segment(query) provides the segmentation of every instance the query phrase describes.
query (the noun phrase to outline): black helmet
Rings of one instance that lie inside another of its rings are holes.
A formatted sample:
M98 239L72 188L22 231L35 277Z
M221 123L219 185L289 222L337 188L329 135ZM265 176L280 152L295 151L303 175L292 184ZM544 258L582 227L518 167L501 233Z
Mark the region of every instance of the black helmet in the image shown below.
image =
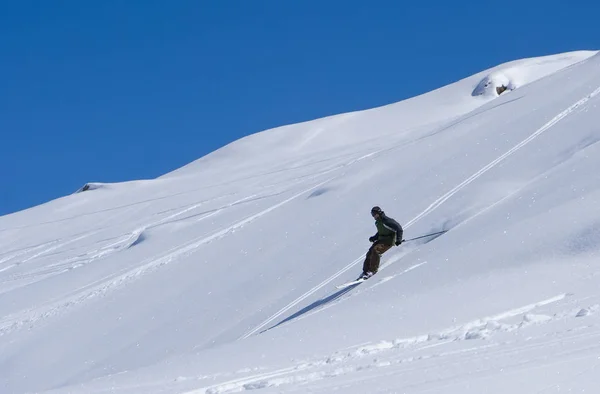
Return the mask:
M371 214L381 214L379 215L383 214L383 210L378 206L374 206L371 210Z

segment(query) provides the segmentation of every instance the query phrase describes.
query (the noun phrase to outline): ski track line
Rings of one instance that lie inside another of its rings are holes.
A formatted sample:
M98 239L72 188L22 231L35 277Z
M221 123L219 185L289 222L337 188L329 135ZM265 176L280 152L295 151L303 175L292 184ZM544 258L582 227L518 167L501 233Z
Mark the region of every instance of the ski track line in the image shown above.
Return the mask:
M199 202L193 203L189 203L184 205L176 206L169 208L165 208L164 210L152 213L151 216L152 217L168 213L174 211L181 210L186 211L193 208L192 207L206 204L235 195L239 193L232 192L234 193L228 193L214 197L203 200ZM179 211L177 212L183 212Z
M208 202L204 201L199 203L192 205L182 210L161 219L142 226L132 232L131 235L137 239L141 234L148 229L154 228L160 226L164 224L168 224L170 220L174 219L199 207L207 203ZM235 201L219 208L212 212L204 216L202 216L200 220L203 220L218 214L224 210L236 205L240 204L257 196L257 194L254 194Z
M97 233L99 231L92 231L82 235L68 240L63 242L59 242L55 245L41 251L21 261L12 264L4 268L0 269L0 272L3 272L15 267L19 266L30 261L47 254L51 252L67 245L78 241L84 239Z
M286 312L305 299L310 296L315 292L323 287L354 266L363 256L355 260L343 268L335 274L311 289L290 303L263 322L259 325L249 331L239 339L245 339L257 332Z
M344 295L318 307L311 311L304 314L293 319L293 321L299 321L337 305L342 302L350 298L358 295L362 293L362 291L366 291L373 288L383 284L397 277L405 274L428 263L426 261L411 266L397 274L381 278L381 279L365 289L361 291L360 289L352 293L348 293ZM386 266L392 264L390 263L381 266L380 270ZM272 327L266 330L269 330L276 327ZM290 321L285 324L292 323Z
M294 366L257 374L227 381L190 391L184 394L210 394L234 392L293 384L304 383L361 371L374 368L386 367L443 357L458 355L466 357L483 349L494 348L496 354L510 353L515 350L500 347L501 343L492 343L471 348L454 350L431 354L418 355L421 351L445 345L456 341L467 340L482 340L483 336L469 336L465 334L475 327L483 331L487 322L501 320L525 314L536 308L563 300L568 294L560 294L550 298L495 314L490 316L473 320L460 325L440 330L433 334L430 333L411 337L365 344L338 351L328 356L320 357L312 360L300 361ZM399 358L393 353L382 361L380 357L372 358L393 350L398 351L407 350L418 354L408 358L405 353ZM552 342L553 341L526 345L519 347L518 351L524 348L546 346ZM497 325L492 333L507 331L511 328ZM539 323L531 322L527 324L513 325L517 328L525 328ZM590 337L590 333L576 334L571 338ZM564 337L553 340L558 344L564 343ZM360 365L348 366L343 366L357 361ZM439 368L441 364L437 363L429 368ZM455 363L457 360L448 360L447 363ZM404 372L408 373L415 368L409 368ZM600 336L600 333L593 333L592 336ZM323 371L324 368L332 368L332 370ZM317 371L308 371L316 367Z
M197 208L206 202L202 202L188 207L157 221L141 226L134 230L124 235L117 237L119 239L111 243L100 248L89 251L84 255L65 259L51 265L32 271L27 272L15 277L11 277L8 281L11 281L39 277L38 279L27 283L26 286L40 281L50 277L68 272L73 269L89 264L118 252L125 250L137 243L143 235L146 230L166 224L171 220L188 212ZM198 221L204 220L217 214L226 209L255 197L255 194L226 205L198 219ZM0 272L13 267L11 266L0 270ZM7 281L0 281L1 284Z
M11 264L13 265L9 265L0 269L0 273L8 270L17 266L19 264Z
M528 137L475 173L435 201L427 208L406 224L405 229L410 227L425 216L440 206L455 194L510 156L544 132L552 127L575 110L600 93L600 86L598 88L560 113ZM278 317L335 279L358 263L364 257L362 255L321 283L296 299L243 336L239 339L245 339L257 332Z
M54 240L52 241L46 242L36 246L26 247L16 250L11 251L3 254L5 257L0 258L0 265L7 262L18 257L34 251L35 250L40 249L52 244L59 242L59 240Z
M79 268L86 265L121 251L129 248L138 242L146 230L157 227L167 223L168 221L197 208L207 202L205 201L191 205L184 209L168 216L160 220L143 225L132 231L122 236L116 237L118 240L100 248L89 251L82 255L65 259L51 265L10 277L8 280L0 281L0 284L9 282L34 278L23 285L6 290L11 291L21 287L30 285L60 274L66 273L73 269ZM255 194L226 205L198 219L198 221L204 220L217 214L226 209L251 199L257 195ZM13 263L13 265L0 269L0 273L18 265ZM0 290L0 295L7 291ZM212 201L217 199L207 200Z
M8 280L0 281L0 284L22 280L35 279L25 285L29 285L59 274L67 272L73 269L81 267L100 259L126 249L130 247L137 242L142 234L141 230L136 230L131 233L118 237L118 240L97 249L87 251L85 254L67 258L46 266L9 277ZM3 292L0 289L0 294Z
M478 329L482 329L490 322L494 322L524 314L539 307L558 302L567 297L567 293L558 295L541 301L505 311L491 316L473 320L460 325L440 330L436 333L429 333L406 338L402 338L391 341L381 341L375 344L364 346L353 352L359 354L370 354L374 352L406 346L412 346L436 340L463 340L477 337L470 337L467 335L471 330ZM500 326L495 330L501 330Z
M485 326L490 322L494 322L525 314L537 308L560 301L566 298L570 294L563 293L545 300L534 303L510 310L494 315L475 320L459 326L442 331L439 334L440 338L455 337L457 336L462 337L468 337L470 331L476 329L478 330Z
M34 308L7 316L0 321L0 336L5 335L15 330L25 326L29 327L45 318L56 315L69 308L92 298L103 296L111 290L119 287L128 282L168 264L177 258L193 253L196 249L202 245L223 237L232 231L249 223L292 201L300 196L329 182L335 178L330 178L309 188L303 190L283 201L235 223L234 224L207 237L201 238L173 248L161 257L148 259L149 260L138 267L117 273L91 283L66 295L55 301L50 301Z
M385 151L391 150L393 148L387 148L385 149L380 149L363 155L357 158L341 164L337 164L333 167L329 169L321 171L317 173L311 173L303 175L292 180L286 180L267 185L264 187L270 187L277 186L283 183L292 182L295 184L304 180L307 178L310 180L314 179L338 170L344 169L372 156ZM345 171L344 173L341 175L345 175Z
M458 372L452 375L435 380L438 384L443 381L451 382L463 374L486 374L501 368L505 370L520 369L528 365L535 367L546 362L550 364L565 362L562 357L574 355L581 352L590 351L589 343L575 348L563 349L565 342L571 343L577 340L592 340L600 336L598 333L592 334L571 336L564 332L559 333L567 335L559 339L528 345L514 346L518 341L495 343L465 349L431 354L417 355L410 357L368 361L351 367L335 369L331 372L315 372L311 375L316 378L308 381L313 382L329 378L352 374L363 371L375 371L375 373L365 377L363 381L374 379L380 379L386 376L393 376L401 381L405 375L411 375L418 371L426 376L434 376L450 367ZM301 377L293 377L285 380L278 379L268 380L260 382L261 387L276 387L288 384L307 381ZM546 355L523 359L523 352L534 352L540 348L560 347L553 355L553 359L558 361L551 361ZM485 360L503 358L502 366L479 364L474 368L467 368L465 373L464 365L478 361L473 361L473 356L480 360ZM408 386L402 388L403 392L412 391L422 384L427 384L428 380L412 383ZM242 386L242 390L249 390L254 388L256 384L247 384ZM588 354L582 357L597 359L595 355ZM438 391L448 385L437 386ZM418 392L430 391L433 389L425 389ZM596 344L593 348L600 347Z
M592 334L572 336L568 335L564 338L528 345L524 345L508 348L499 345L514 345L517 341L474 348L472 350L476 352L490 348L488 352L480 354L475 353L475 356L483 356L485 360L503 358L503 366L493 366L477 365L475 370L468 368L466 374L472 375L474 372L479 375L497 371L500 367L506 372L516 369L520 370L528 365L534 368L546 365L573 361L565 360L565 356L570 356L596 348L600 348L600 344L590 347L589 343L573 348L564 349L565 342L573 342L577 340L592 340L600 336L597 332ZM451 381L465 373L459 371L464 371L464 364L472 362L472 358L465 360L466 357L473 357L472 352L462 354L457 351L391 361L388 366L395 366L399 367L403 364L416 361L427 361L443 357L456 355L458 359L453 359L441 361L437 360L429 365L413 366L401 368L378 375L378 378L394 375L397 379L401 379L403 375L412 374L417 371L431 375L436 370L443 370L447 367L457 367L458 374L437 381ZM551 358L546 355L523 359L523 352L532 352L542 348L546 349L550 347L557 347ZM414 383L402 389L415 389L419 383ZM597 360L597 356L588 354L582 358L593 358Z
M381 279L377 282L368 288L369 289L379 286L399 276L403 275L424 265L427 264L427 260L423 262L419 263L413 265L409 267L397 274L385 277ZM382 270L383 268L385 266L382 266Z
M464 181L439 198L416 217L407 223L407 227L413 224L438 207L459 191L472 182L529 143L563 119L572 113L576 109L600 93L600 87L599 87L588 95L572 105L568 108L560 113L524 140L519 143L509 150L472 175Z
M285 375L299 370L299 366L295 366L277 370L269 373L263 373L232 380L216 386L202 388L182 393L183 394L217 394L229 391L235 392L244 390L244 386L249 382L265 379L268 379Z
M351 297L353 297L361 293L360 290L352 294L348 293L339 298L337 298L313 310L295 318L283 324L288 324L293 321L297 322L315 314L322 312L327 309L331 307L335 306ZM428 262L421 262L423 263L416 264L410 267L395 275L387 277L382 278L382 279L366 289L367 290L382 284L394 278L405 274L427 263ZM271 327L266 330L268 330L275 327Z
M243 335L240 339L245 339L249 337L259 331L273 321L305 299L310 296L323 287L347 271L355 265L355 264L363 259L364 255L362 255L356 259L343 268L332 276L327 279L314 287L287 305L274 314L257 326ZM417 264L417 266L410 267L406 272L416 268L424 263L420 264ZM383 265L381 269L385 268Z

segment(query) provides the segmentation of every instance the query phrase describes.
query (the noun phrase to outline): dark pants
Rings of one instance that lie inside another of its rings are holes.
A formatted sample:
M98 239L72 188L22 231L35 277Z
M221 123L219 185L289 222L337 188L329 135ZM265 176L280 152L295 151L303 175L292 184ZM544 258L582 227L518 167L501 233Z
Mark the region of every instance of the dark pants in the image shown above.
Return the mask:
M365 273L370 271L374 274L378 272L380 261L380 256L393 246L381 243L375 242L369 249L366 256L365 260L363 264L363 272Z

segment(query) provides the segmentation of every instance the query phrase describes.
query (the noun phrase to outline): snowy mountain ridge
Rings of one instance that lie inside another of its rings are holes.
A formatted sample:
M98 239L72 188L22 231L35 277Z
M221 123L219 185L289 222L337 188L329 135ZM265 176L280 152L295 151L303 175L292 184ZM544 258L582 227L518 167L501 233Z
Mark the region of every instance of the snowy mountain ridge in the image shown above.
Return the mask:
M2 393L225 393L252 390L263 392L408 392L479 393L588 391L597 386L600 294L597 289L600 222L599 128L600 54L582 51L506 63L420 96L394 104L283 127L248 136L158 179L111 184L92 183L89 189L0 219L0 388ZM408 242L383 254L380 272L357 287L339 290L334 285L358 277L374 226L368 210L377 204L404 226L406 239L446 229L445 235Z
M347 145L355 145L359 143L368 143L373 139L413 132L419 129L426 128L430 129L453 118L469 113L482 106L498 96L495 89L503 84L511 89L522 87L588 58L598 52L592 51L578 51L557 55L525 59L509 62L481 72L439 89L407 100L377 108L338 115L264 131L240 139L166 176L171 176L195 170L196 166L205 166L215 159L233 157L232 161L225 161L222 165L235 166L235 162L258 155L269 156L269 152L282 150L293 157L308 154L312 151L338 150ZM473 100L473 96L481 96L481 100Z

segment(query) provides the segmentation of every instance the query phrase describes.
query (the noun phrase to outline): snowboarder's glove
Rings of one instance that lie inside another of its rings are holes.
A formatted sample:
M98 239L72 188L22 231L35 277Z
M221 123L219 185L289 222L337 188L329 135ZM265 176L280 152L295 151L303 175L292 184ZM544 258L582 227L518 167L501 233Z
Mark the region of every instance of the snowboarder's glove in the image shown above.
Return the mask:
M373 242L377 241L377 236L373 236L368 239L370 240L368 241Z
M405 241L403 240L397 240L395 243L396 246L398 246L403 242Z

